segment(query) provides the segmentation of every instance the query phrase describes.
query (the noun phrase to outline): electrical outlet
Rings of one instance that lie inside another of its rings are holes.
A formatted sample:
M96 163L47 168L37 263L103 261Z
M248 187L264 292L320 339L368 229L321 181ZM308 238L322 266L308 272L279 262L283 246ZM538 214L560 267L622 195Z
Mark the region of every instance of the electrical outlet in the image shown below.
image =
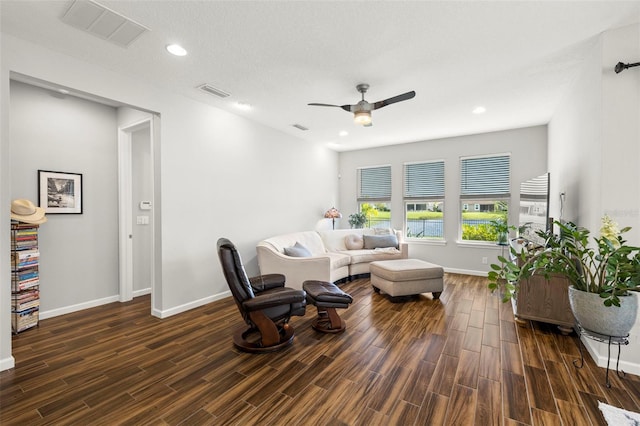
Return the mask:
M482 257L482 264L487 264L488 262L488 258L486 257Z

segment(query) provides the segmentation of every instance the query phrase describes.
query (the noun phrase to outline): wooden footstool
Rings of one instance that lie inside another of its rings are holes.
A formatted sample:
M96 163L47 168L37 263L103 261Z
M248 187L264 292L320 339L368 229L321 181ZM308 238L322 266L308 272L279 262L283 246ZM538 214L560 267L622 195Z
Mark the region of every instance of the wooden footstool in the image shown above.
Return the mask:
M309 280L302 283L305 291L307 303L315 305L319 316L312 322L312 327L317 331L327 333L339 333L345 330L346 326L345 322L337 313L336 308L347 308L352 302L352 297L338 288L337 286L331 283L322 281Z
M382 291L387 294L392 302L398 302L406 300L411 296L423 293L431 292L434 299L438 299L443 289L443 278L444 272L441 266L423 261L418 259L399 259L397 260L375 261L370 263L371 284L376 292Z

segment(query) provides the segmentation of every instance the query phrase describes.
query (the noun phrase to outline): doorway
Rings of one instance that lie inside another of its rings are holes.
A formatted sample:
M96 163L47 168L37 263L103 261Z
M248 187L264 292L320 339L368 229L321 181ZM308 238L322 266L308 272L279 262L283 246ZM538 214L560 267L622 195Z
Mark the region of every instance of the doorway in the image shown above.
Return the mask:
M155 283L154 265L155 259L154 229L155 225L154 168L153 153L154 125L152 116L119 128L118 147L119 191L119 300L124 303L135 297L151 293L152 309L155 305L153 288Z

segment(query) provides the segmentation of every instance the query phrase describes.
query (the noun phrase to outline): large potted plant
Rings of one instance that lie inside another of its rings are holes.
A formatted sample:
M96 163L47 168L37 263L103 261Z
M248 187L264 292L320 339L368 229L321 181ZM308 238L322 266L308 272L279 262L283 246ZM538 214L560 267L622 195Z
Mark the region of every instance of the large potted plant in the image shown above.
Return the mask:
M551 232L537 231L538 235L546 240L545 247L533 251L525 250L518 252L512 247L510 259L498 256L499 264L491 264L492 271L488 274L489 288L494 291L500 287L503 291L503 302L513 298L518 290L518 282L531 276L535 273L542 273L548 278L553 273L565 275L572 284L568 291L571 308L579 324L585 329L606 335L617 336L626 336L635 323L638 303L636 291L640 290L640 248L628 245L621 235L631 228L618 229L617 225L605 215L599 237L593 238L591 246L589 243L590 231L570 223L554 222L560 231L559 236Z

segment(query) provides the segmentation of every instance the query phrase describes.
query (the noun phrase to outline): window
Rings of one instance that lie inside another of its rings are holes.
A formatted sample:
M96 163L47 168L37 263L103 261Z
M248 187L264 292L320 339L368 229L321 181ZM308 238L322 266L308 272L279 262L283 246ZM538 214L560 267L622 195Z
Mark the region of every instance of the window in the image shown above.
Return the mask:
M496 241L496 236L491 225L492 220L507 220L510 196L510 155L461 158L460 198L461 206L461 237L463 241Z
M366 218L364 227L369 228L391 228L391 212L390 208L391 194L391 166L381 166L362 168L358 168L358 197L359 211L365 214Z
M443 214L444 208L444 161L435 161L431 162L409 163L404 165L404 194L406 233L406 238L428 240L440 240L444 238Z

